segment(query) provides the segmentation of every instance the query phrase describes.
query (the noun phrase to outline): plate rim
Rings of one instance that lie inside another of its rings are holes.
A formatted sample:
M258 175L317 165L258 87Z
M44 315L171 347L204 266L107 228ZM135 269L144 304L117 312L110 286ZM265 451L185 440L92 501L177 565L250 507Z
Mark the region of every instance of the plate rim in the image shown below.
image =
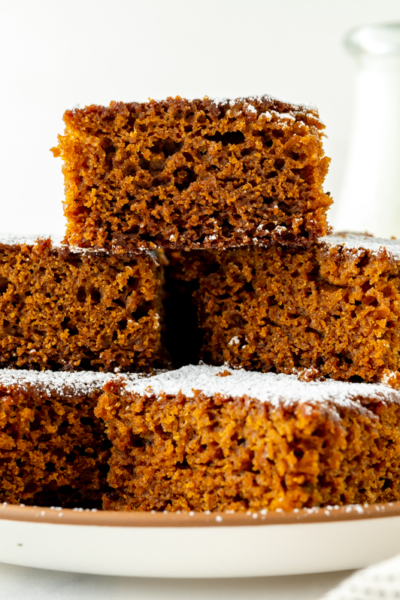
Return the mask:
M48 507L17 505L4 503L0 505L0 520L63 525L113 527L175 528L180 527L192 528L205 527L234 527L284 525L314 523L325 523L394 517L400 517L400 501L387 503L373 504L317 507L308 509L301 509L270 511L265 510L241 512L181 512L105 511L93 509L65 509L57 507Z

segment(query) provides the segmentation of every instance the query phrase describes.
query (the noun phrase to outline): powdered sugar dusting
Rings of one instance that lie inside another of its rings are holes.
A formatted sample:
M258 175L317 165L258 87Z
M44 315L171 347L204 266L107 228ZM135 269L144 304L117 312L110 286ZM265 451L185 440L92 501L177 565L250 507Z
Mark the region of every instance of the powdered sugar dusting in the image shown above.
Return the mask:
M292 114L288 113L279 113L276 111L271 111L272 116L274 116L283 120L290 120L294 121L295 119L295 118Z
M247 109L250 113L257 114L257 110L255 108L252 104L249 104L247 107Z
M390 239L376 238L371 236L351 233L347 233L343 234L336 234L320 238L320 242L326 244L331 247L340 246L346 249L361 251L366 250L376 255L384 249L394 260L400 260L400 240L394 239Z
M289 102L267 94L262 95L256 95L245 97L232 98L222 97L209 98L210 101L217 105L228 105L232 107L240 103L247 103L248 105L253 102L267 102L272 104L276 102L282 103L292 107L294 111L305 112L309 116L316 117L308 111L316 110L316 106L314 104L306 102Z
M0 244L11 245L25 245L32 246L36 243L38 239L51 239L52 245L55 248L59 248L62 244L62 240L63 236L55 234L32 234L22 235L10 233L0 233Z
M307 102L289 102L267 94L262 95L255 95L244 97L231 98L225 97L205 97L203 100L208 100L217 106L224 106L232 108L239 108L244 111L255 116L258 112L256 104L264 104L275 105L276 110L272 111L278 119L281 115L285 115L286 120L290 119L294 119L297 114L303 119L319 119L317 108L313 103ZM182 101L193 102L202 100L197 98L181 98ZM166 99L154 99L149 102L164 103ZM258 116L264 115L272 117L271 112L263 111ZM279 104L282 105L282 113L279 112Z
M188 397L194 397L194 390L202 392L205 396L210 397L219 394L228 398L247 397L276 406L298 403L326 403L351 408L355 408L360 411L364 410L358 399L362 398L392 402L400 402L400 393L383 384L357 383L342 382L331 380L305 382L300 380L294 375L255 372L227 367L214 367L201 364L197 366L190 365L174 371L160 373L146 379L126 381L126 391L148 396L154 395L159 396L163 394L173 396L181 392Z
M49 395L55 393L67 396L78 394L87 394L95 390L101 390L105 383L120 376L110 373L102 373L82 371L80 372L64 372L42 371L6 369L0 371L0 385L6 387L10 386L33 387L38 388L45 393ZM126 376L127 381L132 382L139 378L140 374L130 374Z
M36 234L22 235L10 233L0 233L0 244L13 246L14 245L23 245L32 246L36 245L38 241L42 240L51 239L51 244L53 249L59 249L64 248L70 252L83 255L88 254L109 254L108 250L95 248L82 248L66 244L63 243L63 236L55 234ZM157 264L158 260L158 255L156 250L138 249L133 252L129 250L128 254L134 255L143 254L150 256Z

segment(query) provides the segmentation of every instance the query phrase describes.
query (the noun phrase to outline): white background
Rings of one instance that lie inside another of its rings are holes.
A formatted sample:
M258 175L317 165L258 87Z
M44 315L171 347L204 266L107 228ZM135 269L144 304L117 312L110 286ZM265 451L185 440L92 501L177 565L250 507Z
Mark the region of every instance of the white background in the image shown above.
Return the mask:
M62 212L63 184L60 159L54 159L48 149L57 143L57 134L63 132L62 113L76 104L107 103L112 100L132 101L176 95L187 96L235 96L267 93L289 100L311 101L318 106L327 128L326 153L333 158L325 189L337 197L340 193L351 125L354 70L353 60L343 48L342 38L350 28L366 23L400 20L400 0L43 0L0 0L0 230L24 233L62 233L64 226ZM334 225L334 209L330 216Z

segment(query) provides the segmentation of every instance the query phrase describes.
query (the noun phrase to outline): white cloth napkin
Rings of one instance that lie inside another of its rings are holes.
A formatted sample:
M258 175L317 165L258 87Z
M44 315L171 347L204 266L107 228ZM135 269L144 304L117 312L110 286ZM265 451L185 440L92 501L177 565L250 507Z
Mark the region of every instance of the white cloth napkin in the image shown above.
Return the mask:
M355 573L349 578L345 580L336 588L324 596L322 600L400 600L400 555L396 557Z

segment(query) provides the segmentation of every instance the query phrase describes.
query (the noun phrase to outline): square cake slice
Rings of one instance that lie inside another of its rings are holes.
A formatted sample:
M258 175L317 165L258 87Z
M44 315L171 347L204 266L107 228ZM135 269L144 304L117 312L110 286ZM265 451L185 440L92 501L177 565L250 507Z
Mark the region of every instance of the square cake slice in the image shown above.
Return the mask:
M321 374L338 380L377 381L388 371L400 371L400 242L348 234L326 237L308 249L293 249L274 246L267 248L242 248L223 251L176 251L169 254L169 298L167 307L170 348L176 367L187 363L182 348L189 338L196 340L198 355L189 357L192 362L201 358L206 362L216 365L226 364L251 370L291 373L303 369L314 368ZM187 306L190 295L195 305Z
M104 430L104 423L93 413L102 387L114 375L94 372L68 373L6 369L0 371L0 502L48 506L79 507L101 507L101 498L106 488L107 463L110 445Z
M53 153L63 158L66 195L64 209L67 220L67 242L77 246L103 248L119 252L141 248L219 248L258 243L264 245L274 242L303 245L326 233L326 212L332 201L322 188L329 162L322 149L323 127L316 108L283 102L267 96L249 98L188 100L178 97L144 103L113 102L107 107L92 105L82 109L66 110L64 117L66 129Z
M162 272L156 254L145 251L116 256L103 251L98 252L75 250L47 239L14 238L3 234L0 238L0 366L60 370L97 370L148 371L159 358L161 346L161 310Z
M106 422L107 435L112 445L108 482L113 491L104 495L104 508L124 511L143 510L171 511L184 510L237 511L266 509L270 510L345 504L386 502L400 499L400 392L382 384L339 382L332 380L304 382L292 375L253 372L201 365L155 375L145 380L128 381L122 377L106 383L95 414Z

